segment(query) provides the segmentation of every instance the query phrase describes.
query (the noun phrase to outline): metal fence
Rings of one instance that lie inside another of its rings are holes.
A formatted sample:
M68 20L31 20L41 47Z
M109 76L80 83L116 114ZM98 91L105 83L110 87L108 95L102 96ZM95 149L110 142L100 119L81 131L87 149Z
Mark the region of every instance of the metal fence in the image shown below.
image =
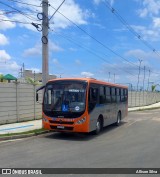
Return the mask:
M0 124L4 124L8 123L24 121L29 120L40 119L42 116L42 105L37 103L36 102L35 97L36 99L36 89L41 86L37 86L29 84L21 83L22 84L14 83L0 83ZM143 92L129 91L129 95L128 93L129 98L128 103L130 108L131 107L146 105L153 104L153 103L160 102L160 92ZM42 91L39 97L41 100L42 96Z

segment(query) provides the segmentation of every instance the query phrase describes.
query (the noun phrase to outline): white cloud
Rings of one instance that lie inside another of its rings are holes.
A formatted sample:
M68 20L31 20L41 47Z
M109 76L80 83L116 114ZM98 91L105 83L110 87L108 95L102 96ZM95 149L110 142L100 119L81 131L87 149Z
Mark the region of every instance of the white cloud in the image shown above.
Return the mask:
M111 7L113 5L115 0L110 0Z
M1 13L0 18L0 30L6 30L12 28L14 28L16 26L15 23L8 21L3 21L6 20L11 20L11 19L4 15L3 16L3 11L0 10L0 15Z
M125 56L129 57L133 57L139 59L137 58L144 60L148 60L159 59L159 56L155 53L151 51L149 52L144 51L140 49L137 49L133 50L129 50L129 51L125 53Z
M26 57L35 56L43 54L42 53L42 45L40 44L36 44L34 47L27 49L23 52L23 56ZM58 51L63 51L63 49L61 47L54 43L50 41L49 44L49 51L60 52Z
M98 5L102 0L93 0L94 4Z
M81 75L84 77L93 77L95 75L93 73L89 72L81 72Z
M0 50L0 62L5 62L11 59L11 56L4 50Z
M134 50L130 50L125 53L125 56L129 57L133 57L138 59L139 58L143 59L146 58L144 59L148 58L148 53L147 53L144 51L140 49L136 49Z
M73 52L77 51L77 49L75 48L70 47L69 50Z
M0 45L5 45L9 43L9 42L6 36L5 35L0 33Z
M33 74L34 72L37 73L41 73L41 70L38 68L27 68L27 70L31 70Z
M59 45L54 43L50 41L49 42L49 49L52 51L56 52L63 51L63 50Z
M82 10L78 4L77 4L72 0L68 0L67 2L66 0L59 10L60 13L61 13L75 23L79 25L87 24L86 17L88 17L88 10ZM54 28L64 28L68 27L72 25L72 23L71 23L65 18L63 16L57 12L51 21L55 22L54 23ZM51 1L51 5L55 8L57 9L58 5L59 7L60 1L58 0L53 1L55 2ZM56 10L54 10L52 9L51 14Z
M158 0L143 0L143 8L139 9L138 12L140 16L141 17L145 17L149 15L151 16L156 15L158 15L160 11L160 1Z
M155 28L160 28L160 18L155 17L154 19L153 17L153 24Z
M11 61L11 56L4 50L0 50L0 73L4 74L8 74L7 73L13 74L17 76L19 72L20 68L20 66L15 62L17 61Z
M8 74L14 74L12 75L18 76L18 74L20 70L21 67L14 61L11 62L3 63L0 64L0 73L6 74L10 73Z
M147 41L147 40L152 41L159 41L160 39L160 31L151 27L149 30L148 28L144 26L140 26L132 25L132 27L139 35L140 33L141 38Z
M82 64L80 60L78 59L75 60L76 65L81 65Z
M26 57L34 56L41 55L42 51L41 46L39 43L38 45L36 45L32 48L27 49L23 52L23 56Z
M58 70L61 74L65 72L62 70L65 70L65 67L61 64L57 58L54 58L52 61L53 65L54 63L54 68L58 69Z
M82 9L74 0L69 0L65 1L59 10L59 12L60 12L69 19L78 25L82 25L87 24L87 19L91 17L93 17L93 13L86 9ZM63 29L72 26L73 24L67 20L67 19L57 12L50 21L50 26L51 30L53 28L61 28ZM31 20L36 23L40 23L41 22L35 20L38 20L36 14L30 15L28 16L29 18L21 14L13 14L11 18L12 20L16 20L24 22L31 22ZM55 0L49 2L51 6L49 6L49 19L51 16L55 11L55 9L57 9L61 2L59 0ZM23 12L23 8L26 12L26 8L31 10L32 11L42 12L41 11L41 6L40 8L38 7L30 6L22 4L17 3L17 6L19 6ZM24 27L31 30L36 31L37 31L35 27L34 27L30 24L19 24L19 26ZM38 0L34 0L34 3L33 0L28 0L27 3L36 4L36 5L40 5L42 3ZM24 2L26 2L26 0L21 1ZM54 26L53 24L54 22ZM55 8L52 8L53 7ZM29 19L30 18L32 19Z
M59 63L58 59L53 59L53 63L56 65L59 65Z
M10 63L7 67L9 69L18 71L20 68L20 66L14 61Z
M93 0L94 4L99 5L100 3L106 1L104 0ZM107 0L108 3L112 6L113 5L115 0Z

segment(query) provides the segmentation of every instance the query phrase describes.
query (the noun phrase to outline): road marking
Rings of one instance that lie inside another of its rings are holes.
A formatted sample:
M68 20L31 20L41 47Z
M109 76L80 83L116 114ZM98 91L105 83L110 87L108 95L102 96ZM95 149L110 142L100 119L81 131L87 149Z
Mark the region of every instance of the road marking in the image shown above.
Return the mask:
M0 129L0 131L4 131L17 129L26 128L33 126L35 125L24 125L26 126L21 126L10 128L8 128Z
M4 143L17 141L24 140L24 139L15 139L11 140L8 140L0 141L0 144ZM26 137L25 139L26 140Z
M130 126L137 122L139 121L138 120L134 121L123 126L126 127Z
M160 121L160 117L154 117L156 118L152 118L151 120L156 121Z

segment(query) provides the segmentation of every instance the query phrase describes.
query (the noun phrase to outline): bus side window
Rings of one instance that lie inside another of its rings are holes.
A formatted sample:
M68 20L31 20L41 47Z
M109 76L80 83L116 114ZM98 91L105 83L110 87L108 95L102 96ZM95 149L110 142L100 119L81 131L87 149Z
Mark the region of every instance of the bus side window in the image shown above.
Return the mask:
M96 105L98 101L98 88L94 88L90 87L89 92L89 96L88 107L90 113L94 108Z
M104 86L100 86L99 97L99 103L102 104L106 103L106 96L105 93L106 95L105 91L105 87Z
M128 95L127 89L124 89L124 100L126 103Z
M116 89L112 87L111 89L111 93L112 103L115 103L116 101Z
M124 98L125 100L124 95L124 89L121 89L121 102L124 102Z
M105 87L106 93L106 103L111 103L111 88L109 87Z
M120 101L120 89L118 88L116 90L117 100L118 104Z

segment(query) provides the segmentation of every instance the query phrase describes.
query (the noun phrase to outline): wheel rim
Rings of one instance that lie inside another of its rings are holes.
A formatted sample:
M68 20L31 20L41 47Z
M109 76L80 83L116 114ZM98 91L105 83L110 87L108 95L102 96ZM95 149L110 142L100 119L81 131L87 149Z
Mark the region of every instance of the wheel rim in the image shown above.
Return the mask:
M98 119L96 126L96 131L99 132L101 128L100 121Z
M118 114L117 121L118 125L119 124L121 120L120 119L120 114Z

